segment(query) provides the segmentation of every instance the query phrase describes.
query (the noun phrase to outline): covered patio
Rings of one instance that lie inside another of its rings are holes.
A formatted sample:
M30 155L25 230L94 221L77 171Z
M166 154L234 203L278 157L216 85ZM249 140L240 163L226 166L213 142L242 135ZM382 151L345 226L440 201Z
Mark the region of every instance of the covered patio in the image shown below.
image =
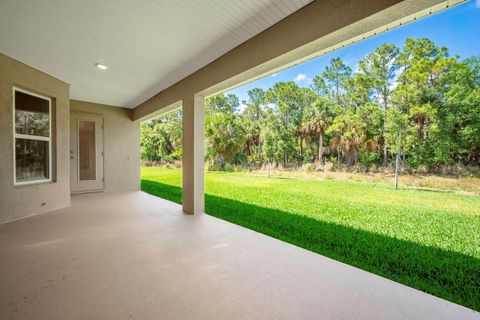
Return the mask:
M73 197L71 207L6 224L0 226L0 319L295 319L478 319L478 314L468 309L383 278L207 215L184 215L179 205L138 191L112 195L81 195Z
M204 138L205 98L393 28L456 4L463 0L386 0L362 1L334 0L150 1L8 1L0 4L0 319L396 319L480 319L479 313L314 253L204 214ZM180 107L183 111L182 206L140 192L140 122Z

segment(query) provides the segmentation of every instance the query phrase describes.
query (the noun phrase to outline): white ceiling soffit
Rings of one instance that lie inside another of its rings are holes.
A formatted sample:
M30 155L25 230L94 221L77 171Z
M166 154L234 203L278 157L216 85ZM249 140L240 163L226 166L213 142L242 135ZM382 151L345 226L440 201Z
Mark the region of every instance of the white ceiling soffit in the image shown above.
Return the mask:
M311 2L311 0L112 0L106 1L86 0L0 0L0 52L71 84L71 98L75 99L124 107L133 107L187 76ZM101 63L109 67L105 72L95 67L94 63Z

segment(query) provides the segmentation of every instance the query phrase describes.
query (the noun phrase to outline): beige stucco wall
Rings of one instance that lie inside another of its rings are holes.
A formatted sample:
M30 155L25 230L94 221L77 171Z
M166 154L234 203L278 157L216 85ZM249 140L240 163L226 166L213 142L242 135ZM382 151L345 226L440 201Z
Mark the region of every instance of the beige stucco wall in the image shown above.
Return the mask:
M104 168L105 192L112 193L139 190L140 186L140 125L139 121L132 121L130 117L131 115L131 110L122 108L80 101L72 100L70 106L72 111L99 114L103 116L104 120Z
M0 223L52 210L70 205L69 156L69 85L48 75L4 55L0 53ZM52 145L55 152L53 156L54 160L52 167L55 181L51 182L32 185L14 186L13 177L14 173L13 162L14 153L13 138L13 96L12 89L13 85L52 98L53 111L52 131L54 139Z

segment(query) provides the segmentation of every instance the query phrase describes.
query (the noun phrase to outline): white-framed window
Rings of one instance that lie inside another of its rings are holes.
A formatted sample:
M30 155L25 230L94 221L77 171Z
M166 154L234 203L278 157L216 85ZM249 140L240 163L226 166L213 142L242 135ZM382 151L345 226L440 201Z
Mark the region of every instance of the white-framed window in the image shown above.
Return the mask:
M51 143L52 137L51 122L52 116L51 99L47 97L15 87L13 89L13 106L14 166L14 185L20 185L47 182L52 182L52 150Z

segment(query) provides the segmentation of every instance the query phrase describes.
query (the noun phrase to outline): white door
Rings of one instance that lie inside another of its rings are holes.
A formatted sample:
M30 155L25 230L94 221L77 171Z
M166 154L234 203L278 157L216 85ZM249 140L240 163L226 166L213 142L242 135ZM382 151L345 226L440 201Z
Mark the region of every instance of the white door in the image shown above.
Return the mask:
M103 153L103 119L101 115L77 113L71 112L71 119L70 160L70 171L71 193L77 193L95 191L100 191L104 189L103 168L104 164Z

